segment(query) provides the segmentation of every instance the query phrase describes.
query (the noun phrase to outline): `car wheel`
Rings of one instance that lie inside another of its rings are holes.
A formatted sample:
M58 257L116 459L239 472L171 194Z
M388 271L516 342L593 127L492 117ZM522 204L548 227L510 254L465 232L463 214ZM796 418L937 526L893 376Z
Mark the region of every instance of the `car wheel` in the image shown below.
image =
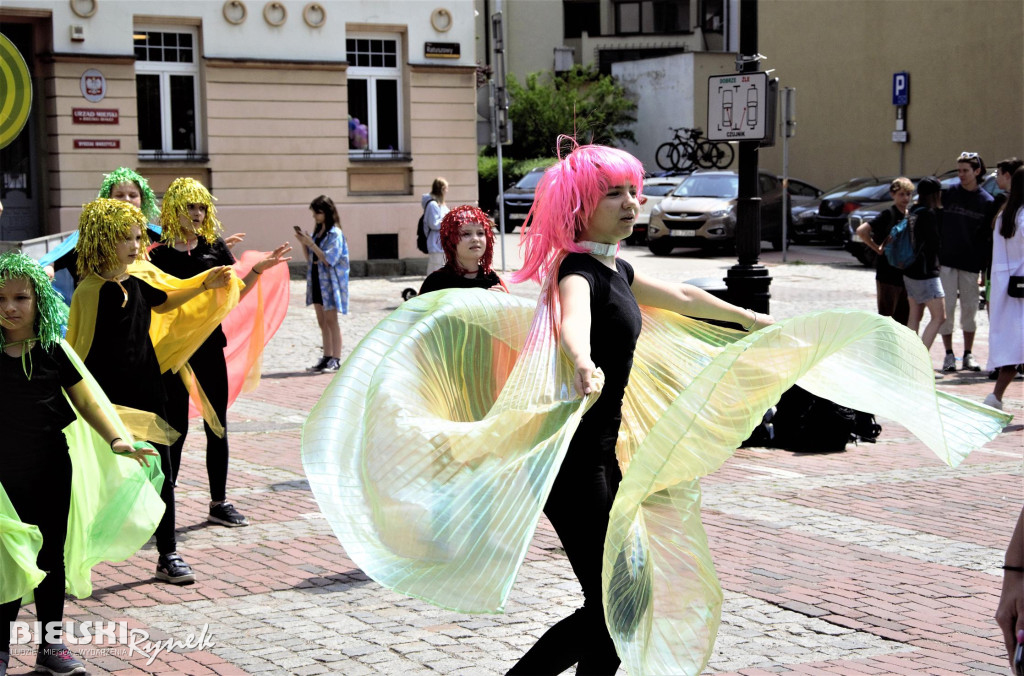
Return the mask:
M670 241L660 240L661 239L648 242L648 248L655 256L665 256L670 254L675 247Z
M772 237L770 241L773 251L780 251L783 249L783 245L781 233L780 233Z
M511 233L516 229L516 224L506 220L505 224L504 233Z

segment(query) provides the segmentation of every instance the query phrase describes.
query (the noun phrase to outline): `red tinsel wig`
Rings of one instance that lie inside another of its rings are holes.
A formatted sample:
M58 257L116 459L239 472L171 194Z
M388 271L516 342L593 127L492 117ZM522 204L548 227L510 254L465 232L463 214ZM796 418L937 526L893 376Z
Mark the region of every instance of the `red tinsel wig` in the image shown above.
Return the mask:
M470 272L459 265L456 252L458 244L461 238L460 227L467 224L476 223L484 226L486 245L484 253L479 260L480 274L485 275L491 273L491 263L493 255L494 241L493 223L486 213L477 207L470 205L463 205L453 209L446 214L441 223L440 230L441 245L448 265L459 275L464 275Z

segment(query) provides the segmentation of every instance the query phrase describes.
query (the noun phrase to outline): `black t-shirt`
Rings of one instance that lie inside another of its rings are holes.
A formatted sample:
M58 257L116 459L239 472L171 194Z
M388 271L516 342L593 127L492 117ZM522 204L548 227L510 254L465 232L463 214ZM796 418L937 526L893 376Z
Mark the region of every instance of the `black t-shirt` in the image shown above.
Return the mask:
M634 349L641 330L642 320L639 308L631 289L634 273L632 266L622 259L616 259L617 270L613 271L588 254L570 253L562 263L558 272L559 281L574 273L587 280L591 289L590 305L591 313L591 358L605 373L604 389L597 402L584 417L577 435L595 433L613 449L621 417L621 403L632 365Z
M420 288L419 295L438 290L450 288L476 288L487 289L501 284L498 276L493 270L483 276L479 274L475 277L468 278L461 275L448 265L446 265L427 276Z
M193 277L215 267L235 264L235 259L222 238L217 238L212 244L200 237L192 250L183 252L164 244L155 247L150 253L150 261L163 271L180 279L185 279ZM203 344L223 348L226 344L226 338L219 325Z
M939 262L940 242L940 235L939 224L941 215L933 209L920 207L912 209L908 220L912 229L914 245L917 255L913 262L904 269L904 275L909 278L917 280L931 279L939 277L940 266Z
M127 300L116 282L108 281L100 288L94 337L84 363L113 403L160 414L166 399L160 377L160 368L149 333L152 308L163 304L167 299L167 294L134 277L130 276L121 283L127 293Z
M894 206L879 214L870 222L872 240L877 244L881 245L888 237L892 228L904 218L904 214ZM885 283L896 286L903 286L903 273L900 269L892 267L884 253L876 257L876 280Z
M62 392L80 381L81 377L61 347L56 345L48 352L37 342L25 357L24 369L21 357L12 357L0 349L0 429L3 435L0 451L0 478L6 470L25 469L47 459L39 457L39 453L67 451L60 432L77 417ZM32 378L26 377L25 368L29 368Z

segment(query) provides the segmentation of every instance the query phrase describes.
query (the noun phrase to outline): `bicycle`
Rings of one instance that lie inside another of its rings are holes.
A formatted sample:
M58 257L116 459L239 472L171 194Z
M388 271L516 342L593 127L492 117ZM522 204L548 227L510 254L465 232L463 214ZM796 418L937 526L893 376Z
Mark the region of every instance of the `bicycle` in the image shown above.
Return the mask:
M655 159L659 167L665 170L673 170L687 172L697 168L711 169L728 167L734 159L734 148L727 143L715 142L701 138L702 130L698 128L669 128L674 134L674 139L659 146L656 152Z

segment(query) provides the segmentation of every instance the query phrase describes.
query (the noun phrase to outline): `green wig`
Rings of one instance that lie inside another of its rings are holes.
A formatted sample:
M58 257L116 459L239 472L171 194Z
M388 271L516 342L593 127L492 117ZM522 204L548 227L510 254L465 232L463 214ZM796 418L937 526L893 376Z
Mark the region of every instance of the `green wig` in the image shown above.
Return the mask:
M126 167L119 167L112 172L104 175L104 179L97 197L109 198L114 186L124 183L133 183L139 188L141 196L141 209L150 223L155 223L159 220L160 212L155 196L146 179L133 170Z
M78 226L79 238L76 248L78 256L78 278L83 279L91 273L112 269L120 265L116 249L118 243L131 237L131 229L133 225L140 227L142 238L142 253L149 245L146 228L147 224L146 217L140 209L126 202L105 198L98 198L83 206Z
M66 324L68 316L68 307L52 286L42 267L33 259L19 251L8 251L0 255L0 288L9 280L19 278L27 279L35 290L36 310L35 326L36 335L44 349L48 350L59 343L63 335L62 327ZM2 331L0 331L0 350L5 346L6 341Z
M214 199L210 192L199 182L192 178L182 177L173 181L164 194L161 217L161 224L163 231L163 241L171 246L176 242L186 242L190 233L185 232L181 224L181 219L189 220L188 204L200 204L206 207L205 221L196 233L209 243L214 242L223 228L216 217L216 209L213 203Z

